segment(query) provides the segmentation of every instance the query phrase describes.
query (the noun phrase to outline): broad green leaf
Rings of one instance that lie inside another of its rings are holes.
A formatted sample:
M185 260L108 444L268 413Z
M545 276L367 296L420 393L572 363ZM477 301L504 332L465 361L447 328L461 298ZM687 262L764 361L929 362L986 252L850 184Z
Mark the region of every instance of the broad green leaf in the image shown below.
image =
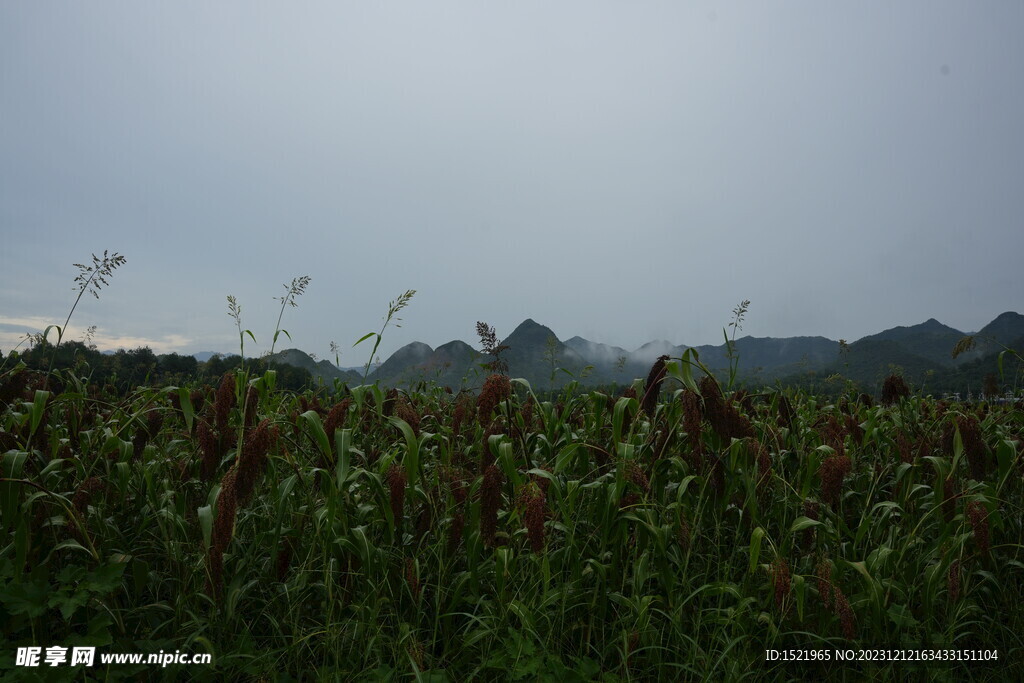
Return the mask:
M301 414L300 416L307 424L312 437L323 455L329 462L332 458L332 454L329 442L320 417L318 413L312 409Z
M178 389L179 402L181 406L182 412L186 425L187 431L191 434L193 426L194 414L194 408L191 401L190 393L186 388L182 387Z
M354 347L358 345L364 341L378 334L374 332L370 332L365 335L358 340L353 346Z
M820 521L809 518L805 516L801 516L794 521L790 529L790 533L795 533L811 527L817 526L823 524Z
M765 530L759 526L752 531L749 550L750 555L749 564L749 573L753 573L757 567L761 546L762 540L765 535Z
M415 487L419 478L419 441L409 424L398 417L390 416L388 419L390 423L398 428L402 433L406 442L406 452L403 460L409 487Z
M213 526L213 512L211 504L198 508L197 515L201 529L205 548L208 551L211 545L212 532Z

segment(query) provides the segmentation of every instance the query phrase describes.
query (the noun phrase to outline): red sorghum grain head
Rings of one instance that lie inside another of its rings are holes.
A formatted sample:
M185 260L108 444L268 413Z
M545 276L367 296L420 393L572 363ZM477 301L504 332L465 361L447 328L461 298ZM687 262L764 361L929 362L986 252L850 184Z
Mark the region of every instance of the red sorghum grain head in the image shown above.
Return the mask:
M346 397L341 401L332 406L324 423L324 428L329 440L334 448L334 435L337 429L343 428L345 426L349 410L352 404L352 398Z
M841 496L843 479L850 472L851 462L848 456L836 454L826 457L820 467L821 486L822 500L833 506L837 505Z
M235 469L237 469L237 499L240 506L247 505L255 488L256 483L265 470L268 453L272 443L276 438L276 427L271 427L269 419L265 419L249 434L244 439L241 453L236 459Z
M913 446L909 438L901 431L896 434L896 445L900 458L903 463L912 463L914 459L914 455Z
M545 540L545 532L546 502L543 494L537 486L532 483L528 485L524 513L524 522L532 552L539 553L543 551Z
M958 602L961 591L961 577L960 560L957 559L952 561L949 567L947 575L947 582L948 598L950 602Z
M395 387L387 390L382 406L382 412L385 417L391 417L394 413L395 406L399 396L399 392Z
M293 538L288 537L282 540L281 546L278 551L276 566L276 574L278 582L283 582L287 576L295 550Z
M720 497L724 495L725 489L724 463L721 457L713 453L709 453L706 461L707 465L707 475L709 486L716 496Z
M155 438L159 433L163 425L164 419L164 412L160 410L151 410L146 413L146 431L150 439Z
M973 531L974 537L979 550L983 554L988 554L990 543L988 517L988 511L985 505L980 501L971 501L967 505L966 509L968 520Z
M950 458L954 457L954 447L955 427L953 421L948 421L944 423L942 433L940 439L940 447L943 455Z
M205 385L200 389L195 390L190 393L190 400L195 414L201 411L207 399L208 394L213 390L209 385Z
M27 386L31 374L27 371L18 371L7 376L5 380L0 385L0 405L5 405L10 404L22 395Z
M785 601L790 592L791 586L791 576L788 564L782 557L777 557L771 566L770 570L774 595L776 606L780 612L783 611Z
M420 432L420 424L421 418L414 405L404 396L400 396L395 405L395 416L406 422L412 429L417 438Z
M419 515L418 513L415 528L415 538L414 543L419 544L423 543L430 531L433 521L433 509L429 499L421 505Z
M816 536L816 527L812 526L802 531L801 545L802 549L806 552L810 551L814 543ZM819 514L820 506L817 501L809 500L805 500L803 504L803 514L808 518L817 521L819 520Z
M692 532L691 527L686 517L681 515L676 530L676 539L682 551L685 552L689 550L692 538Z
M796 415L791 403L787 396L779 394L777 403L779 420L784 425L792 431L794 427L794 422Z
M826 559L822 558L818 563L816 573L817 583L819 595L825 610L830 611L834 608L835 591L832 582L832 564Z
M207 557L209 576L208 588L212 595L219 596L223 582L223 555L232 537L237 508L236 485L237 470L233 466L225 475L221 484L221 489L216 502L216 516L212 532L210 548Z
M148 435L145 428L138 428L133 437L133 460L138 460L141 456L149 439Z
M256 423L258 410L259 394L255 386L249 386L246 395L244 407L244 423L246 428L250 427Z
M454 402L454 407L451 424L454 435L458 437L461 432L462 426L470 420L475 408L473 401L472 395L467 392L460 392Z
M851 436L853 444L862 444L865 434L864 430L860 425L856 416L854 415L848 415L845 417L846 427L846 432Z
M104 484L100 478L95 476L85 479L76 490L72 500L72 506L80 515L84 516L87 511L87 507L91 502L94 495L106 489Z
M420 583L414 559L410 557L405 559L405 578L407 583L414 598L418 600L420 593Z
M751 439L747 441L756 456L757 468L757 488L759 492L765 492L772 481L772 461L769 450L762 444L755 440Z
M498 509L500 505L501 489L504 482L504 476L500 469L495 464L491 464L484 470L481 491L481 505L480 522L481 536L484 543L490 547L494 546L497 524Z
M235 377L233 372L229 371L223 375L217 391L214 407L215 425L219 436L224 437L227 432L229 415L231 410L235 403Z
M947 523L951 522L955 514L956 500L958 495L956 483L951 473L944 481L943 490L944 498L941 506L944 518Z
M477 400L478 418L481 424L485 424L490 421L494 410L498 404L511 396L512 392L511 382L508 376L501 374L491 374L486 379L480 394Z
M831 447L840 456L845 455L845 428L838 421L834 415L829 415L825 420L823 424L819 425L818 431L823 443Z
M650 371L646 381L642 402L642 408L648 416L653 416L655 410L657 406L658 395L660 391L661 385L666 375L666 362L670 357L666 355L661 355L655 362Z
M848 640L853 640L856 636L856 618L851 606L846 596L836 587L834 593L836 613L839 619L844 637Z
M966 415L958 418L957 422L965 454L967 458L972 478L978 481L984 480L986 475L988 454L978 419L973 415Z
M701 428L703 417L703 411L700 396L691 390L687 388L681 395L681 400L683 411L683 428L692 442L699 442L701 433Z
M895 374L891 374L884 380L881 400L883 405L893 405L903 398L909 397L910 393L908 386L902 377Z
M521 411L525 431L528 433L533 430L533 426L535 406L535 402L531 394L526 400L522 406Z
M389 468L386 475L386 482L388 486L390 494L390 504L394 520L396 532L401 532L404 513L404 504L407 481L407 477L404 468L397 464L392 464Z
M740 439L754 436L752 425L746 417L740 414L731 401L726 401L717 382L709 376L705 376L701 381L699 386L703 400L705 415L714 432L722 439L728 442L732 438Z
M202 457L201 462L200 473L201 479L205 482L212 479L220 463L219 443L217 437L204 420L198 420L196 431Z
M481 449L480 472L484 471L487 467L495 462L495 458L490 446L490 437L505 433L504 425L500 419L496 419L489 423L482 436L480 444Z
M454 555L462 541L465 522L464 514L461 509L454 514L449 531L447 549L448 555Z
M643 469L635 463L631 463L626 466L626 479L632 484L645 494L649 491L650 485L649 479Z

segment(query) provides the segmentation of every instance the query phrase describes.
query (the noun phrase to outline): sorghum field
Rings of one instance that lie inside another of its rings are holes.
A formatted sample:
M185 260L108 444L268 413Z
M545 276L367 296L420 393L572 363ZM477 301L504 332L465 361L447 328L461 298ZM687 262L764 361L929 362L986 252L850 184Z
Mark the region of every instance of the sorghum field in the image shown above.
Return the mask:
M1024 589L1021 446L1024 418L1019 406L948 404L910 395L897 377L889 380L881 397L851 394L834 401L780 391L728 392L685 357L656 363L649 377L616 396L573 388L540 398L523 382L493 373L475 391L456 393L427 385L408 392L365 386L299 394L275 388L275 373L228 372L217 386L139 388L124 396L65 370L48 374L9 367L2 372L0 515L0 668L9 675L79 677L81 669L14 669L17 646L94 645L101 652L211 652L212 666L113 666L88 670L91 678L283 680L726 680L787 678L1001 680L1021 677ZM998 650L998 661L920 664L765 662L766 648L945 647Z

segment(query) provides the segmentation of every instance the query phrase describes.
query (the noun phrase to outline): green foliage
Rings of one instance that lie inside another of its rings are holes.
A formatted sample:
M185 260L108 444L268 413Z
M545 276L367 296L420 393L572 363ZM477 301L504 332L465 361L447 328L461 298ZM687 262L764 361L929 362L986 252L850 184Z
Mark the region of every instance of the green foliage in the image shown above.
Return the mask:
M631 396L567 388L539 396L525 379L484 417L473 399L425 382L416 390L387 393L376 385L357 386L334 398L289 386L288 368L219 357L196 369L200 377L160 391L152 380L189 372L187 360L135 352L116 357L118 378L108 392L92 393L80 375L96 377L106 362L82 343L68 342L58 350L70 367L56 374L49 390L15 385L34 365L3 377L0 392L13 392L0 411L0 559L0 658L29 643L93 644L112 652L158 648L215 654L213 667L196 675L231 679L622 680L784 678L793 672L764 662L764 649L820 647L978 647L999 649L999 669L976 662L948 665L949 676L1010 677L1024 653L1024 536L1021 449L1024 415L1017 406L944 405L914 395L887 406L862 404L848 386L835 402L820 395L772 391L738 397L699 380L711 371L692 348L667 364L662 399L649 415ZM803 678L892 679L926 677L932 670L861 662L844 666L806 663ZM213 393L200 388L234 370L236 395L213 442L200 434L218 425ZM263 460L252 454L259 433L266 437ZM151 385L117 389L129 376ZM125 668L111 675L143 675Z

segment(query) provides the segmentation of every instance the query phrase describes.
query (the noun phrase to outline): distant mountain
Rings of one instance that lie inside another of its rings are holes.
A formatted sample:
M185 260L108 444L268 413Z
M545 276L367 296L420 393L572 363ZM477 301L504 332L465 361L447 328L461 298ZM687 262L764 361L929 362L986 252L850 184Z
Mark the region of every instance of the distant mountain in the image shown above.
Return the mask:
M959 364L969 363L990 354L1002 351L1005 346L1014 347L1016 341L1024 336L1024 315L1013 312L1004 312L973 335L975 344L973 349L958 356L955 362Z
M215 355L225 355L218 352L207 351L203 351L192 354L192 356L200 362L205 362Z
M402 384L412 379L411 374L415 367L425 362L432 355L433 350L429 345L419 342L413 342L402 347L396 351L370 375L373 381L379 380L384 383L391 384Z
M327 385L331 385L335 379L350 383L362 383L362 375L352 371L341 370L326 360L316 361L306 353L298 349L287 349L265 357L272 364L277 362L308 370L315 381L320 380Z
M677 346L665 340L656 340L646 343L637 349L629 353L628 358L628 362L636 365L645 366L649 369L653 364L656 359L663 355L678 356L687 347Z
M580 354L559 340L551 329L528 318L500 343L509 347L502 354L502 358L509 364L509 375L523 378L539 388L560 387L572 379L557 369L562 368L578 375L588 363Z
M896 327L856 340L841 354L838 342L824 337L761 338L748 336L735 340L734 352L738 355L739 378L749 384L806 383L808 378L822 378L836 375L853 380L869 391L877 391L884 377L895 371L901 372L912 384L938 390L953 386L980 386L983 376L994 371L1000 344L1024 348L1024 315L1007 311L975 333L976 348L953 360L952 349L965 333L931 319L916 325ZM586 385L625 384L646 376L654 360L662 354L677 358L689 347L662 340L649 342L632 351L575 336L562 343L550 328L528 318L500 343L509 347L501 356L508 363L510 376L526 378L537 390L562 386L572 378L558 369L565 369ZM481 365L493 360L463 341L455 340L434 349L422 342L413 342L396 351L366 378L390 386L408 386L424 380L455 388L480 386L487 371ZM362 383L362 371L340 370L327 361L316 361L295 348L275 354L275 361L300 366L329 384L336 378L352 383ZM728 347L724 344L693 347L701 362L721 377L729 371Z
M1004 312L997 317L975 334L980 337L991 337L996 339L1004 344L1009 344L1024 336L1024 315L1014 312Z
M976 395L984 390L987 377L993 376L1001 392L1019 390L1024 384L1024 365L1015 354L1005 353L1000 364L999 356L1003 353L1003 347L999 346L993 351L958 365L954 370L947 371L937 381L945 391L960 392L965 396L969 393ZM1024 336L1003 343L1008 347L1015 350L1024 350ZM1019 351L1023 356L1024 351Z
M955 363L952 354L953 348L965 333L943 324L932 318L923 323L907 327L900 326L860 339L857 343L869 341L894 341L906 350L912 350L914 354L941 366L952 367Z
M822 337L759 338L746 336L735 340L734 352L737 356L739 372L743 376L754 376L764 379L774 378L801 369L819 369L834 361L838 354L838 342ZM711 370L728 371L730 361L727 348L724 342L720 345L695 347L700 361Z
M574 336L564 342L565 346L573 350L590 363L613 365L621 359L628 360L630 353L623 348L590 341L578 336Z

